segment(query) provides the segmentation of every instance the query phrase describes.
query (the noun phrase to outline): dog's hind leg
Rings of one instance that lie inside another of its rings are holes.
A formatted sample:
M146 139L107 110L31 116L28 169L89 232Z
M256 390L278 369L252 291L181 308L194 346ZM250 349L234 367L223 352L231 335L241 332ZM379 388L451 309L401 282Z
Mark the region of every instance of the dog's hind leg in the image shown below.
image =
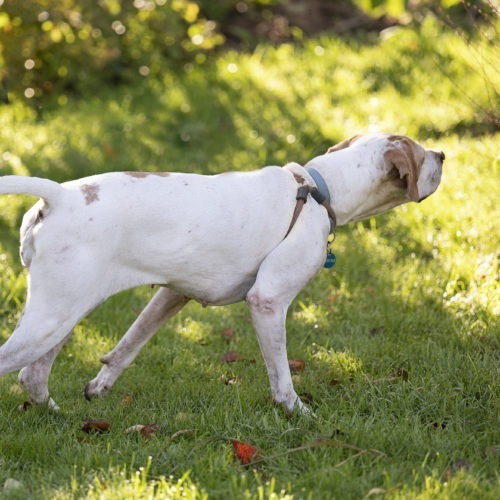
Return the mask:
M49 408L58 412L59 407L50 396L48 388L48 381L52 366L59 352L69 336L69 334L65 339L58 344L36 361L25 367L19 373L19 381L28 393L31 401L36 404L43 404L47 403Z
M188 297L177 293L167 288L161 288L154 296L114 349L103 357L101 361L104 365L96 377L88 383L85 389L85 397L89 400L93 397L101 396L108 393L114 383L120 375L134 360L142 348L154 335L164 322L175 314L189 301Z
M9 338L0 348L0 376L16 371L33 363L40 359L64 340L82 315L78 315L77 317L71 316L60 322L57 313L51 312L43 314L32 314L32 309L28 306L25 310L23 316L18 325Z
M36 403L48 403L55 408L55 403L51 403L48 391L48 380L52 364L63 344L71 332L76 323L105 298L109 295L102 286L100 290L93 286L99 276L97 272L80 272L78 264L88 264L83 257L70 268L75 272L62 274L57 266L48 265L42 256L30 266L26 307L13 333L0 348L0 376L22 369L19 380L26 388L32 400ZM100 280L101 285L106 280Z

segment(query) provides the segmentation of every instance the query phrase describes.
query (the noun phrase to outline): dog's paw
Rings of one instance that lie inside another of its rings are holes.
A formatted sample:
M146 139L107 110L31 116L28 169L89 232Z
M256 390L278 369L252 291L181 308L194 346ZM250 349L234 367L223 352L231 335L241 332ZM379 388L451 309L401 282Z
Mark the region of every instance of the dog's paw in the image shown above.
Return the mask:
M297 397L293 409L293 411L298 413L302 415L303 416L310 418L317 418L316 414L306 405L303 403L299 397Z
M309 418L316 418L315 414L307 405L303 403L299 396L295 394L293 398L292 397L285 401L277 402L275 399L275 404L281 405L286 412L290 415L295 414L293 413L299 414L305 416Z
M57 404L53 399L54 398L50 397L47 403L47 405L48 409L54 412L58 413L60 412L60 408Z
M96 378L87 384L84 391L85 399L90 402L92 399L105 395L109 392L110 388L107 384L100 383Z

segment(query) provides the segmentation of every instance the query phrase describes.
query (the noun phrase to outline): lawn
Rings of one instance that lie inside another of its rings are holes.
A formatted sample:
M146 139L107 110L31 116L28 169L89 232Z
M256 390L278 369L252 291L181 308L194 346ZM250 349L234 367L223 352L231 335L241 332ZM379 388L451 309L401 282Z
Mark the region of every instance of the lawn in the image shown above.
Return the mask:
M418 32L400 27L354 43L323 37L300 45L260 46L251 54L231 52L126 86L102 89L82 99L62 94L37 109L18 100L0 108L0 173L45 176L60 181L111 170L173 170L211 174L231 169L246 170L295 161L302 163L353 133L379 130L406 134L446 153L443 181L437 193L423 203L407 205L373 219L339 228L335 248L337 263L333 270L325 270L293 301L288 318L288 355L304 364L294 376L296 386L318 417L289 416L272 405L265 369L245 304L209 309L191 303L162 329L115 385L109 397L89 403L83 399L83 388L99 369L99 358L113 347L155 291L149 288L134 289L111 298L82 321L56 361L50 383L51 393L61 407L60 414L34 407L19 410L26 398L13 373L0 380L0 495L6 498L328 498L351 499L371 497L497 499L500 494L499 476L499 242L498 134L489 119L497 112L495 97L500 84L493 47L478 40L468 43L430 20ZM24 301L26 276L17 256L18 230L23 213L34 201L22 196L0 197L0 338L5 342L19 318ZM240 440L259 449L255 462L244 466L234 456L231 440ZM104 419L111 425L108 432L87 434L81 429L86 419ZM147 440L138 432L124 432L134 425L157 423L158 431ZM223 361L230 351L237 354L235 363Z

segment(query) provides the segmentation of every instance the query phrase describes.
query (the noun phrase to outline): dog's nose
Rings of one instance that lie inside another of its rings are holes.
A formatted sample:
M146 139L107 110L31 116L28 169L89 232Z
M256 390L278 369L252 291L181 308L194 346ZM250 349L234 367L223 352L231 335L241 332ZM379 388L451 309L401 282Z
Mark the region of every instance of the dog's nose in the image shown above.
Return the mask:
M445 154L442 150L439 155L441 162L444 162L445 158Z

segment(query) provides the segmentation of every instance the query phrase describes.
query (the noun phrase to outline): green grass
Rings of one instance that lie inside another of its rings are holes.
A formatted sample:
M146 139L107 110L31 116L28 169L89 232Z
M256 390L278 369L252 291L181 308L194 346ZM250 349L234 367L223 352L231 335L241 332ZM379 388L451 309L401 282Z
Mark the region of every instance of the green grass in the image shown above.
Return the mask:
M222 53L216 60L126 88L104 89L85 99L68 98L65 105L46 104L37 114L19 102L0 109L0 172L47 176L61 181L98 172L116 170L177 170L207 173L307 160L351 133L376 130L406 133L430 147L444 149L447 157L442 184L437 193L420 205L407 205L385 215L340 229L335 244L337 264L333 271L322 271L291 305L288 323L288 357L305 360L305 371L295 376L298 392L308 394L317 419L288 416L271 404L268 380L245 305L204 309L192 303L160 331L116 384L109 398L86 403L83 388L99 369L99 357L113 347L154 291L146 287L114 296L81 322L56 362L49 385L62 413L53 415L44 408L16 409L25 400L14 373L0 380L0 489L10 477L22 483L1 493L6 498L326 498L353 499L385 495L391 498L499 498L499 326L500 302L498 280L498 136L484 118L495 110L489 97L499 78L487 61L494 59L493 48L475 41L470 47L452 34L438 34L434 23L427 23L420 34L407 30L394 31L386 39L366 44L325 39L306 42L305 47L260 47L254 54ZM0 335L4 341L14 328L24 303L25 278L17 257L17 233L22 213L34 200L17 196L0 198ZM228 436L258 447L263 460L247 468L234 461L230 443L215 436ZM105 418L112 424L108 434L87 436L79 430L87 418ZM161 427L156 437L148 441L123 431L133 425L153 422ZM221 363L220 358L231 349L246 359L232 364ZM320 437L338 442L318 447L309 446ZM221 333L230 326L236 332L230 342ZM189 432L169 438L182 429Z

